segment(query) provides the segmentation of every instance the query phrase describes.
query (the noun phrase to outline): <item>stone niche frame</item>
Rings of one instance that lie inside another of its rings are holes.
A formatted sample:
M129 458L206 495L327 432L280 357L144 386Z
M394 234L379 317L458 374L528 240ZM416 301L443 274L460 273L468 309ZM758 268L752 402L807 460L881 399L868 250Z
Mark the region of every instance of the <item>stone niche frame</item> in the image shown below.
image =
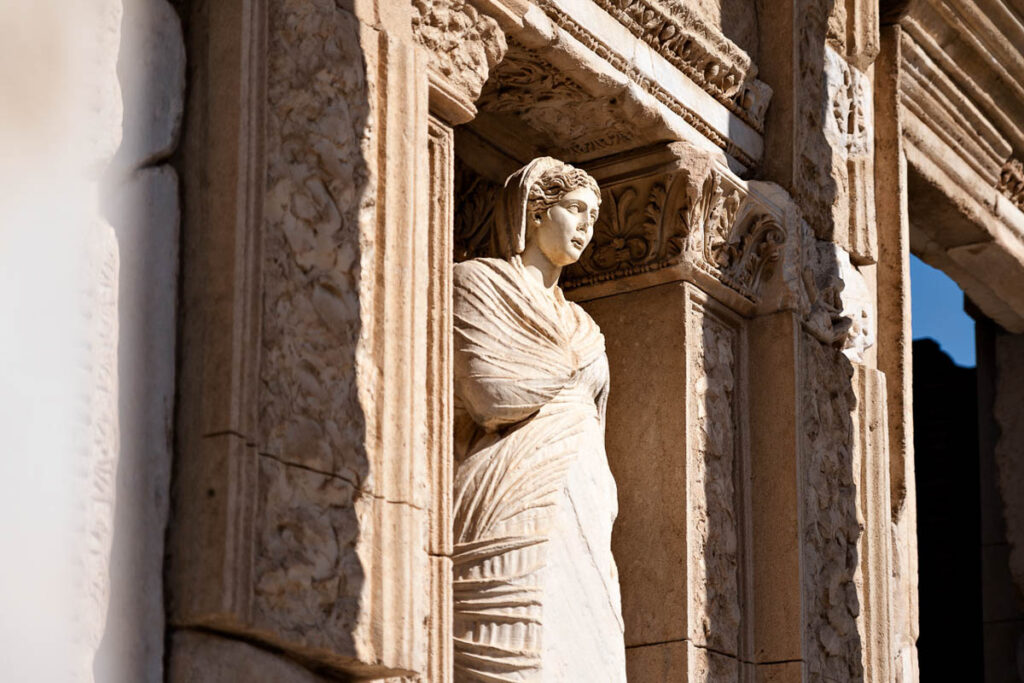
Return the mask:
M445 512L450 444L449 375L450 231L429 232L447 209L424 210L432 193L427 181L451 176L444 129L429 117L426 56L412 38L410 11L310 1L229 0L188 6L191 92L184 141L183 301L178 411L167 566L171 680L188 680L197 662L232 662L240 639L286 655L314 671L375 679L417 675L440 681L451 668L446 628L449 599ZM432 152L398 162L384 152L409 145ZM217 667L201 667L212 680L220 680Z
M453 246L456 126L469 123L486 139L490 114L478 100L514 38L522 49L543 52L546 62L604 85L582 88L592 97L619 97L648 116L642 137L610 156L588 141L571 160L589 169L608 194L636 185L636 196L647 202L659 182L675 204L637 234L655 243L576 275L568 289L607 329L613 355L624 338L598 309L621 297L646 297L668 290L679 305L665 311L678 334L662 339L680 397L656 425L688 498L673 562L662 567L675 588L681 628L666 635L660 657L644 638L633 643L629 674L643 681L686 670L691 678L724 669L797 681L808 647L799 475L801 458L812 457L801 440L801 356L810 327L826 337L832 316L808 282L816 242L788 194L770 183L742 181L738 175L757 163L764 147L760 132L770 91L744 56L702 33L698 58L646 37L633 15L600 14L614 5L599 1L586 26L573 22L569 0L531 5L491 0L394 3L268 0L223 0L189 5L190 96L183 150L184 195L181 348L168 573L171 678L202 657L194 643L214 633L281 652L314 671L360 677L451 681L451 271ZM737 593L723 613L700 577L707 559ZM694 396L690 378L702 373L732 374L728 397ZM708 497L692 477L703 466L731 475L732 493ZM731 558L712 557L705 526L690 523L703 517L733 536ZM616 53L624 47L649 54L652 73L642 72ZM729 81L693 82L686 74L715 73L719 57L729 66ZM734 418L725 438L708 417L709 405ZM702 32L692 20L661 16L685 35ZM647 349L629 356L650 372ZM610 46L594 36L605 30L622 44ZM706 348L725 348L712 364ZM684 351L685 339L708 340Z

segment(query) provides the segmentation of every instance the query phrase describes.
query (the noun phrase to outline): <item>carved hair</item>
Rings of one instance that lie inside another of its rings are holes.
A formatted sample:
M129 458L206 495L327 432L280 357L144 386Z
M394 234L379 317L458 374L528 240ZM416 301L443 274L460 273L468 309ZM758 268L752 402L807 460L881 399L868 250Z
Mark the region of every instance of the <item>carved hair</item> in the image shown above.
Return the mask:
M570 165L550 157L538 157L508 177L497 206L494 247L498 256L509 259L525 250L526 229L528 216L534 213L542 213L555 204L566 194L576 189L585 188L592 190L600 203L600 191L597 183L589 174Z
M590 189L595 195L600 206L601 196L599 186L592 176L585 172L568 164L563 164L559 167L554 167L547 170L537 180L530 189L527 200L527 214L531 216L543 213L556 204L568 193L581 188Z

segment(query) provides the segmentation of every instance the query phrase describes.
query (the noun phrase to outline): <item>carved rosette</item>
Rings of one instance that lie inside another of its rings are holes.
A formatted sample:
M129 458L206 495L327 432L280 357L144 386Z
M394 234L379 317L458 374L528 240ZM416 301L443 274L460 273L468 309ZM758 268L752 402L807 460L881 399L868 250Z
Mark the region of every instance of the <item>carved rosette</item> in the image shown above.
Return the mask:
M469 112L469 119L474 113L473 104L479 96L490 71L504 56L507 50L506 38L496 21L462 0L413 0L412 33L419 43L429 51L429 62L432 88L444 91L446 99L457 101L460 106Z
M603 202L592 245L577 264L569 269L564 287L568 289L657 270L686 263L708 274L753 303L757 303L764 283L769 279L781 255L786 233L775 214L746 192L740 181L734 181L718 171L712 171L700 180L686 171L614 185L602 192Z

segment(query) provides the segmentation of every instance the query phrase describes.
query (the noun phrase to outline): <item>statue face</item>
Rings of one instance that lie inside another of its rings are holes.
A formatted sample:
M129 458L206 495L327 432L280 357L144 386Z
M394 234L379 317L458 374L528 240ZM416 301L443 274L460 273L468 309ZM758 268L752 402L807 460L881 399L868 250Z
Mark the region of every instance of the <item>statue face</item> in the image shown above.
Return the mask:
M553 265L564 267L576 262L592 238L594 226L598 215L599 199L590 188L578 188L567 193L556 203L539 216L532 216L533 226L527 241L534 244Z

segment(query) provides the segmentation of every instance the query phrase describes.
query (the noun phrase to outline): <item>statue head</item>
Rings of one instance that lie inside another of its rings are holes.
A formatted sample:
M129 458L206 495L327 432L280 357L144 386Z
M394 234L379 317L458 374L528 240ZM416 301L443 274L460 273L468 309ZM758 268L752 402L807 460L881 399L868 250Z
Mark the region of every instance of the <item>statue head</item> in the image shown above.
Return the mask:
M591 239L600 201L600 191L596 181L586 172L550 157L538 157L508 177L496 211L496 245L499 256L508 259L522 253L529 242L536 241L545 255L557 265L566 265L576 261Z

